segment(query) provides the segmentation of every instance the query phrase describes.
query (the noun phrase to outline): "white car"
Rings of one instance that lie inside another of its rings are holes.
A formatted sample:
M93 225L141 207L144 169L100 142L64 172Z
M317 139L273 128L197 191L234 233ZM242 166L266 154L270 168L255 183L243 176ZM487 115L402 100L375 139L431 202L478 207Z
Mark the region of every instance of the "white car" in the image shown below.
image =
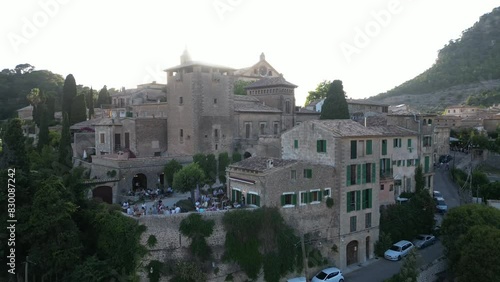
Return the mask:
M403 240L396 243L392 246L384 253L384 257L389 260L396 261L400 260L410 252L414 247L414 246L411 242L404 240Z
M440 191L435 191L437 190L433 191L433 198L443 198L443 197Z
M333 267L325 269L324 269L317 274L312 278L311 282L319 282L323 281L330 282L343 282L344 278L341 271L337 268Z

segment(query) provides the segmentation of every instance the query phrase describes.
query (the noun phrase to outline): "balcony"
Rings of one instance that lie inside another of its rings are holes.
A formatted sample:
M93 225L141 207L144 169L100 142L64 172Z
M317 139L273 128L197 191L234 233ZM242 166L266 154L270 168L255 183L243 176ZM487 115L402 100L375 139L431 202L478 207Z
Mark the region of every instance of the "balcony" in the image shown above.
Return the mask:
M393 170L391 169L387 169L389 170L380 170L380 178L383 179L389 179L394 177L393 174Z

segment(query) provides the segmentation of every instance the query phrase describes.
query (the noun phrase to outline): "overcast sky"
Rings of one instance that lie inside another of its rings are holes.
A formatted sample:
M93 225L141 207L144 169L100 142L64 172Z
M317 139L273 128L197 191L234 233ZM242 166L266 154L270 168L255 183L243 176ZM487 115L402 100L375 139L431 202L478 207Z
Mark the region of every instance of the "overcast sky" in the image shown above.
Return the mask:
M148 0L142 1L120 0L99 1L95 0L9 0L0 2L0 69L12 68L21 63L29 63L39 69L46 69L65 76L72 73L77 83L99 89L103 86L132 88L139 84L154 81L166 83L166 76L163 69L179 64L179 58L186 45L193 59L236 68L249 67L257 62L261 53L265 53L267 61L289 81L299 86L296 92L297 104L302 105L308 92L323 80L341 79L349 98L364 98L384 92L421 73L434 63L438 51L451 39L458 39L462 31L472 26L482 15L491 11L500 2L491 0L472 1L430 0L313 0L309 1L275 0Z

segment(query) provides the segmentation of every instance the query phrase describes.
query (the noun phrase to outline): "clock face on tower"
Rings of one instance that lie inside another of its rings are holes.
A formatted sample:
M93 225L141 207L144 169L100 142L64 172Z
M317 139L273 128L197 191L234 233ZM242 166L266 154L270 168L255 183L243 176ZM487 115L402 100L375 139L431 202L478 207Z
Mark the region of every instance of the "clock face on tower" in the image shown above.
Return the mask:
M265 77L268 75L268 71L267 67L263 66L262 65L259 69L259 72L260 76Z

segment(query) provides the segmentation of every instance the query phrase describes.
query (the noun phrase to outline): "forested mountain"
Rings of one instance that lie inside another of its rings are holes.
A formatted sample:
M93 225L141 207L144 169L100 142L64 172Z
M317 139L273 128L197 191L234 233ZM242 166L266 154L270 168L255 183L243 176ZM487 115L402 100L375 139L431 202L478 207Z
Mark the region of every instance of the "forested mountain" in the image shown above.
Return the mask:
M44 92L46 96L50 96L55 98L56 109L59 107L64 79L61 75L53 73L47 70L34 70L34 67L28 64L21 64L12 69L5 69L0 72L0 103L3 107L0 107L0 120L17 116L16 110L29 104L27 97L32 88L38 88Z
M449 41L439 52L435 63L428 69L416 77L386 92L373 97L371 99L384 101L399 100L395 97L402 96L413 97L413 100L424 100L414 96L443 92L453 95L453 89L458 91L462 97L455 99L464 104L470 95L476 96L469 101L482 101L488 104L500 102L499 95L500 89L499 84L496 80L500 79L500 6L491 12L482 16L472 27L462 32L461 38ZM488 92L488 99L480 99L484 92ZM461 91L459 84L472 91Z

